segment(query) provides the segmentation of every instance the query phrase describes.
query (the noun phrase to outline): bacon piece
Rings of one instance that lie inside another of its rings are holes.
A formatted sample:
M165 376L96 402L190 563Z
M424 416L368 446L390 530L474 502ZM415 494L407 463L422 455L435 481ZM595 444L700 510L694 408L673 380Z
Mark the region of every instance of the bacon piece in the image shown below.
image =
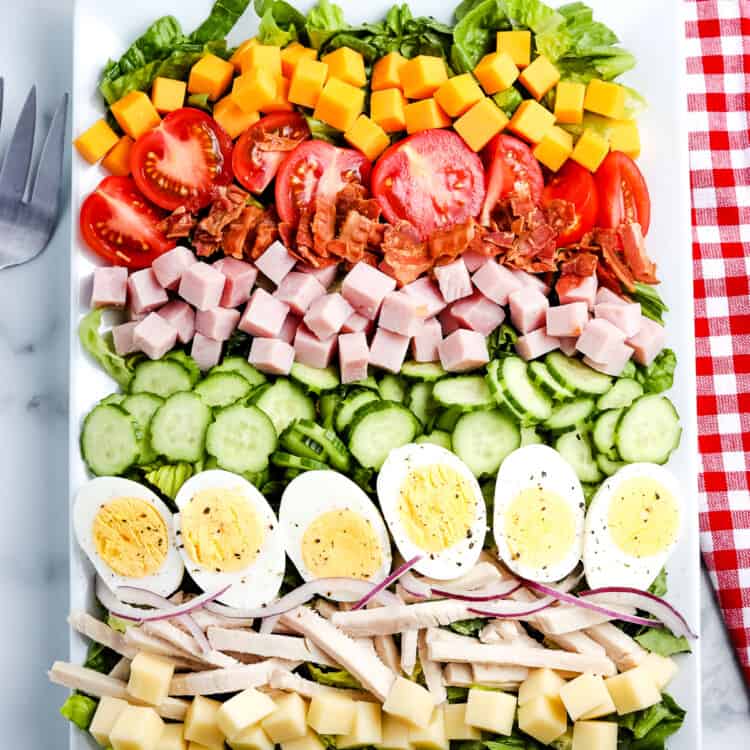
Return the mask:
M449 228L436 231L428 240L429 254L434 261L436 265L444 265L452 262L467 249L475 234L475 222L471 220L455 225Z
M181 206L161 221L158 228L170 239L177 239L189 237L198 222L197 217L188 211L187 207Z
M224 230L231 224L239 219L247 204L248 193L238 187L232 186L218 188L216 198L212 203L206 216L199 221L194 233L193 240L198 256L208 256L217 251L222 245Z
M256 227L263 215L263 209L251 203L245 207L237 218L229 224L224 233L223 247L225 254L240 259L244 257L245 244L249 235Z
M252 246L249 252L249 257L254 260L261 256L273 243L278 237L279 233L276 219L271 209L267 209L263 214L255 229L255 238Z
M335 201L325 200L319 198L316 200L315 211L312 221L313 246L316 254L324 258L328 256L327 244L334 239L336 235L336 206Z
M346 216L336 239L328 243L328 251L353 265L362 260L372 232L372 220L352 209Z
M547 221L558 235L566 228L575 222L575 205L571 202L560 199L553 199L545 206L544 211Z
M592 276L596 271L598 263L598 258L593 252L570 252L569 259L560 264L560 270L563 275L572 274L582 277Z
M644 238L640 223L634 222L620 225L618 233L622 243L625 261L633 273L635 279L643 283L652 284L659 283L656 274L656 266L647 255Z
M411 224L405 221L400 221L394 225L387 225L384 233L382 247L384 259L380 266L381 270L395 278L400 286L415 280L433 266L426 244L421 241L419 233Z

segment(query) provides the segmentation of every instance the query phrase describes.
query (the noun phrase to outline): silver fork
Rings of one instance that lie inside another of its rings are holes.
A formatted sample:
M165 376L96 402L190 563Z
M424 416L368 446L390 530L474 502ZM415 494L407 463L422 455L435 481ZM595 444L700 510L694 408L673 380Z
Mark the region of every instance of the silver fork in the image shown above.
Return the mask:
M64 94L55 112L43 146L36 175L31 187L31 167L36 121L36 89L34 85L28 94L0 169L0 270L30 261L42 252L47 245L58 220L61 202L68 93ZM0 118L2 113L4 81L0 77Z

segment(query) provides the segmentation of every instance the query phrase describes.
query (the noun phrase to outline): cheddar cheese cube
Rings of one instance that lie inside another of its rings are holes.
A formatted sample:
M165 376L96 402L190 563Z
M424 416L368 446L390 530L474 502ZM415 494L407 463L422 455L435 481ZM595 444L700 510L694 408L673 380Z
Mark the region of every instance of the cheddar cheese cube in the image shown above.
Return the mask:
M406 128L406 119L405 110L408 102L399 88L389 88L372 92L370 99L370 118L388 133L401 131Z
M444 705L444 716L446 737L449 741L454 740L476 740L481 739L481 731L475 727L469 726L466 722L466 710L467 704L463 703L457 703Z
M524 100L516 110L507 127L517 135L533 143L537 143L541 141L548 131L554 124L554 115L548 110L537 102L532 100Z
M259 119L260 115L256 112L246 112L239 107L230 96L226 96L216 103L213 110L213 118L227 133L232 139L236 139L246 130Z
M547 57L543 55L539 55L531 64L527 66L519 76L519 80L522 84L532 95L535 99L539 100L559 82L560 78L560 74L557 68L551 63Z
M217 724L217 715L222 704L218 701L201 696L195 696L187 711L184 726L184 736L186 740L211 748L223 748L224 736Z
M606 139L590 128L586 128L576 143L570 157L582 166L593 172L597 170L609 151L609 145Z
M135 140L143 134L157 126L161 120L149 97L142 91L133 91L111 105L110 109L117 122L125 133Z
M250 727L259 722L275 710L276 705L270 697L253 688L249 688L235 695L221 705L216 715L216 724L227 739L233 739L239 736Z
M512 732L516 711L517 700L516 696L504 692L484 690L473 688L469 690L467 704L465 720L467 724L489 732L510 736Z
M537 160L549 168L553 171L558 171L562 166L573 151L573 138L571 134L559 127L553 125L547 132L540 142L534 148L533 153Z
M321 694L313 697L310 703L307 716L307 724L319 734L334 735L342 735L351 732L356 711L355 703L351 698L327 694Z
M518 702L519 706L540 695L555 697L559 696L560 690L565 684L565 680L556 672L547 668L540 668L532 671L524 682L520 685L518 693Z
M442 705L434 709L433 715L427 727L423 728L415 727L410 728L409 738L412 746L418 750L448 750L449 746L449 741L446 734L444 712Z
M110 733L114 725L122 712L128 705L127 701L107 696L103 696L100 700L89 727L89 732L101 747L106 747L110 745Z
M321 61L327 63L330 77L339 79L347 83L357 87L363 87L367 81L364 59L360 53L347 47L341 47L324 56Z
M371 77L370 85L373 92L392 88L401 88L400 72L402 67L407 61L400 53L394 51L381 58L374 64Z
M282 76L282 67L281 50L280 46L258 44L250 47L243 55L240 61L241 71L243 74L257 68L264 68L275 77Z
M576 721L589 712L606 702L608 697L608 691L601 676L590 673L584 673L562 686L560 693L560 697L572 721Z
M164 114L173 111L182 107L184 103L186 90L186 82L159 76L154 81L152 86L151 97L154 107L159 113Z
M379 750L412 750L409 736L411 723L387 714L382 715L382 737L381 741L378 745Z
M448 78L444 60L439 57L424 55L418 55L402 65L399 72L401 86L406 97L412 99L424 99L432 96L435 92Z
M584 84L570 81L560 81L556 88L555 103L554 112L557 122L569 124L579 124L582 122L586 87Z
M497 52L507 52L511 57L513 61L519 68L523 68L529 65L531 54L531 32L527 30L516 30L512 31L501 31L497 32Z
M337 738L337 748L343 750L380 744L382 740L382 716L380 703L359 701L354 704L355 708L351 731Z
M188 81L187 89L190 94L207 94L210 101L217 101L230 86L234 73L234 66L216 55L208 54L201 58L191 69Z
M365 101L365 95L364 91L350 84L335 78L330 78L326 83L318 99L314 112L314 117L341 131L346 131L350 129L363 109Z
M289 101L295 104L312 108L316 105L328 76L328 67L325 63L307 58L301 58L296 65L290 82Z
M81 155L90 163L95 163L107 154L118 143L118 136L104 119L100 119L74 141L74 144Z
M227 740L228 745L234 750L274 750L275 746L263 729L260 725L253 725L246 730L237 737L231 740Z
M325 750L323 743L316 733L312 731L307 731L306 734L301 737L290 740L280 743L281 750Z
M256 37L252 37L241 43L236 49L228 61L232 63L237 73L241 73L241 59L250 47L257 45L259 42Z
M440 107L434 98L429 98L407 104L405 110L406 128L408 135L430 129L447 127L451 125L451 119Z
M156 746L155 750L187 750L187 744L183 736L184 728L183 724L170 723L164 725L161 736Z
M262 111L265 113L282 112L289 112L294 111L294 105L290 103L288 98L290 85L290 81L284 76L280 76L277 80L276 92L276 96L273 101L266 105Z
M463 115L454 122L454 128L472 150L479 151L508 124L508 118L491 99L485 97L473 106Z
M647 668L640 666L605 680L605 684L615 705L618 715L622 715L647 708L660 702L661 698L660 690L656 685L652 675Z
M298 42L294 42L281 50L280 57L281 55L282 74L287 78L291 79L298 62L302 59L317 60L317 50L305 47Z
M491 95L507 89L512 85L519 76L520 72L510 55L506 52L498 52L485 55L474 70L474 74L487 94Z
M584 101L584 108L589 111L618 120L623 118L625 102L625 89L620 85L610 82L594 79L589 82L586 91Z
M119 715L110 733L110 743L113 750L155 750L163 730L164 722L153 708L140 706L128 705Z
M641 147L639 132L637 124L634 120L618 120L611 123L608 134L611 151L620 151L634 159L639 158Z
M374 161L390 144L390 140L387 134L382 127L362 113L357 119L350 129L345 132L345 139L354 147L361 151L370 161Z
M462 115L471 107L483 98L483 93L473 76L467 73L447 79L435 93L435 99L444 111L452 117L458 117Z
M579 721L573 726L572 750L616 750L617 746L618 732L618 724L611 722L585 721Z
M130 675L127 687L128 694L139 701L157 706L166 699L174 672L175 667L174 663L164 658L144 652L139 652L131 662Z
M540 695L525 703L518 710L518 721L519 729L545 745L549 744L565 733L567 726L567 719L565 707L559 698L548 696Z
M278 83L278 77L274 77L267 69L256 67L236 78L230 96L231 100L242 110L247 113L255 113L262 111L276 100Z
M104 168L113 175L118 176L126 176L131 173L130 156L134 140L129 136L123 135L105 157L101 163Z
M308 731L306 720L307 712L307 705L300 695L296 693L285 693L276 699L276 709L261 721L261 726L273 743L281 743L304 737Z

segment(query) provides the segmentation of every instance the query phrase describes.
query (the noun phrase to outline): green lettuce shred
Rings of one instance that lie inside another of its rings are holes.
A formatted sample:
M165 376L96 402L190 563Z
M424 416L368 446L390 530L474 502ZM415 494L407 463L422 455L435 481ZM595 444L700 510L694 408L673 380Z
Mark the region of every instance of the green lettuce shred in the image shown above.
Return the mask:
M635 290L631 295L633 300L641 304L641 311L643 315L663 325L663 316L669 309L662 299L656 287L641 283L636 283Z
M99 702L88 696L80 694L74 694L69 696L60 708L61 715L80 729L84 731L88 730Z
M138 355L126 357L119 355L115 352L110 333L101 334L100 328L105 307L93 310L83 317L79 325L79 339L83 347L97 362L117 383L123 390L127 389L132 378L134 366L142 358Z
M627 714L619 718L620 736L618 742L618 750L665 750L667 738L677 732L682 725L686 713L669 694L663 693L661 702L647 709Z
M193 474L193 468L191 464L187 463L177 463L164 465L154 469L145 474L145 480L151 485L168 498L174 500L181 487Z
M637 366L635 379L640 382L646 393L660 393L670 389L673 385L674 375L677 363L677 358L675 352L671 349L664 349L654 360L648 367Z
M109 673L115 665L120 659L119 655L104 645L92 642L88 648L87 657L83 667L105 674Z
M223 39L229 34L244 13L250 3L250 0L216 0L209 15L190 36L191 41L199 43L206 43L212 40Z
M309 675L312 680L320 684L332 687L352 689L362 689L361 684L347 670L341 669L332 669L322 668L310 663L306 663L306 667Z
M664 657L668 657L680 653L690 653L691 649L688 640L683 636L675 636L670 630L663 628L648 628L642 633L634 637L638 643L649 651Z
M476 637L486 624L486 620L482 618L473 618L470 619L454 622L448 626L452 631L462 635Z
M320 49L332 35L347 28L343 11L340 6L327 0L321 0L308 13L305 24L306 30L311 46L316 49Z

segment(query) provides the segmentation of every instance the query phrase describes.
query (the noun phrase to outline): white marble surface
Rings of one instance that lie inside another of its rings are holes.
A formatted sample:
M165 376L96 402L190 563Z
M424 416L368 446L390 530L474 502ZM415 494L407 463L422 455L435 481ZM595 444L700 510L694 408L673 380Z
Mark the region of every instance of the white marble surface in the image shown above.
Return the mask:
M45 671L54 659L67 656L68 636L65 622L68 591L67 570L67 360L68 300L66 255L69 251L70 212L67 208L51 245L42 257L22 268L0 271L0 476L4 477L0 515L0 597L6 614L0 618L0 675L0 724L7 734L3 747L64 749L67 742L67 725L56 711L66 692L47 683ZM39 125L45 127L60 93L70 88L72 0L0 0L0 75L5 77L5 102L0 149L4 144L30 84L37 83L40 103ZM703 660L704 748L741 748L750 736L750 704L707 579L703 577Z

